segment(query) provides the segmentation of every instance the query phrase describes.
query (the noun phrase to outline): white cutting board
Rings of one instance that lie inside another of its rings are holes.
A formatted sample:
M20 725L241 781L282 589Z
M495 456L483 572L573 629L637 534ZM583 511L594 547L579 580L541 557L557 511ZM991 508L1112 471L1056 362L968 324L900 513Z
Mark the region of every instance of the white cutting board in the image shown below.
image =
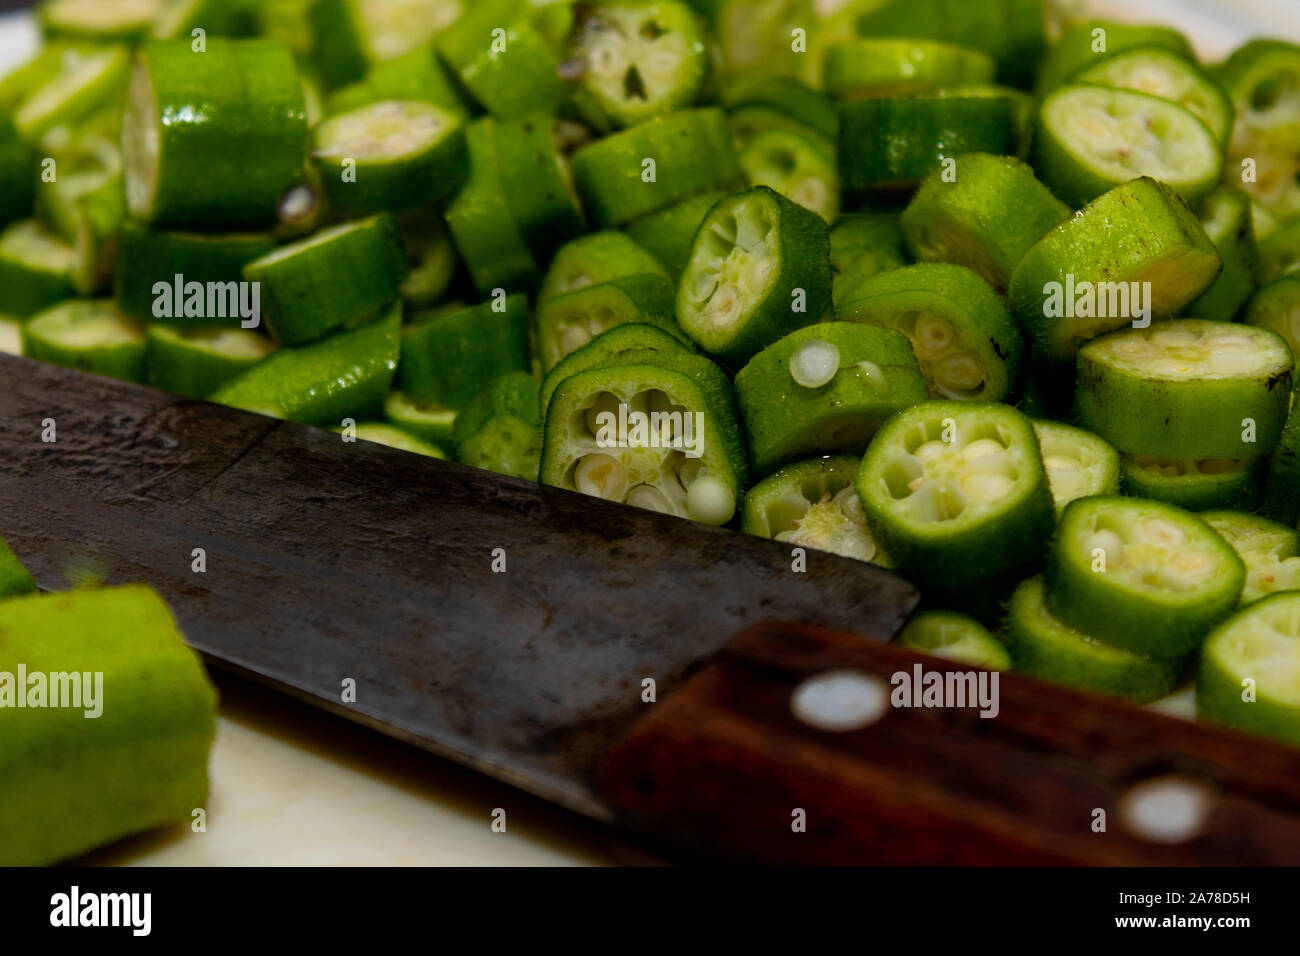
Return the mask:
M204 833L181 826L135 838L94 854L89 862L109 864L180 865L569 865L648 861L616 842L608 830L459 767L274 694L246 685L225 685L217 739L210 766L212 791ZM1250 37L1269 35L1300 42L1300 3L1295 0L1092 0L1088 7L1098 15L1139 22L1166 22L1185 31L1205 59L1218 60ZM35 50L39 40L31 17L24 14L0 14L0 76L19 64ZM492 831L493 812L505 809L506 832Z

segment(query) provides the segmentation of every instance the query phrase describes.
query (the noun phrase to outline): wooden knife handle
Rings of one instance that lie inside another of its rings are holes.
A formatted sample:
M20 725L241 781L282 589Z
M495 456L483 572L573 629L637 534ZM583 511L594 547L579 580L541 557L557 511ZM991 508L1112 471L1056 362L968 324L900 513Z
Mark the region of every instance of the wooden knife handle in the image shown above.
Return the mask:
M913 864L1026 865L1300 864L1300 750L1060 688L1011 674L997 674L998 715L983 718L975 707L896 707L888 704L879 719L859 729L829 731L806 723L791 706L794 694L820 675L844 671L890 695L903 692L895 674L980 672L839 632L770 622L747 629L639 722L603 768L603 791L631 822L711 855L777 864L876 865Z

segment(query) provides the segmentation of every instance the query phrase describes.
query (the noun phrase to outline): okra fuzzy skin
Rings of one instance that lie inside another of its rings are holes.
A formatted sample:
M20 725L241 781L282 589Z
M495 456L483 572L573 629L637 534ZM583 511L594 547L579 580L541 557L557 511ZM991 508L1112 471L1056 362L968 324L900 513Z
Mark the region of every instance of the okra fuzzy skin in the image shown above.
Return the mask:
M529 368L529 312L527 298L519 293L500 300L493 300L411 328L403 336L399 388L414 400L459 410L467 405L495 379L510 372L525 371Z

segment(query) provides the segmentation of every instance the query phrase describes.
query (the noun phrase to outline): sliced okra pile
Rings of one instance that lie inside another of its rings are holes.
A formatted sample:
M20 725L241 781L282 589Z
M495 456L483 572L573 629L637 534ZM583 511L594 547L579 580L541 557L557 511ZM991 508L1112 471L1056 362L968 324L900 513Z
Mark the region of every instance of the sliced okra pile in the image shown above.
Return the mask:
M1300 384L1300 44L1260 39L1207 66L1175 27L1083 20L1050 36L1041 0L864 0L814 12L806 0L587 0L578 4L482 0L45 0L38 9L46 47L0 82L0 349L161 388L593 496L890 567L924 587L927 610L900 639L910 649L1147 702L1166 694L1196 665L1206 719L1297 740L1294 590L1300 588ZM1227 691L1246 676L1257 678L1261 704L1243 710Z

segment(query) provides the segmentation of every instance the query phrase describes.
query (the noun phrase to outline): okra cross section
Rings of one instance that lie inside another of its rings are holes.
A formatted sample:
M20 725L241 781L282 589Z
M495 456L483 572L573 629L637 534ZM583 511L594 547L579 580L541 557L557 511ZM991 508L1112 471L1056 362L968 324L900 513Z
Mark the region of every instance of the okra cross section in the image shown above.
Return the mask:
M1079 351L1077 365L1076 412L1079 423L1107 440L1122 452L1182 460L1253 458L1271 452L1276 444L1286 419L1294 364L1286 342L1273 332L1239 324L1187 319L1153 324L1149 329L1125 329L1091 341Z
M1211 628L1229 614L1239 601L1245 580L1245 567L1232 546L1200 518L1173 506L1144 499L1097 496L1073 501L1063 513L1046 574L1048 604L1053 613L1066 623L1099 640L1138 653L1167 658L1182 656L1194 650Z
M898 642L901 646L935 656L993 670L1010 670L1011 662L1006 647L978 622L963 614L947 611L926 611L915 616L899 636Z
M1120 457L1118 452L1101 438L1087 431L1057 422L1035 420L1033 424L1036 433L1058 516L1071 501L1094 495L1111 495L1119 493Z
M874 436L855 483L869 523L898 567L923 585L947 591L958 590L1035 563L1044 551L1054 523L1054 507L1034 430L1029 419L1010 407L989 403L930 401L899 412Z
M707 358L679 353L641 354L635 359L639 364L618 364L581 371L560 384L551 398L546 419L541 472L542 483L714 525L727 524L734 516L747 480L747 466L729 381Z
M1300 590L1300 532L1260 516L1229 510L1216 510L1200 513L1202 518L1233 546L1246 567L1247 574L1241 601L1244 606L1273 593L1281 591Z
M1264 458L1179 460L1146 455L1125 455L1122 460L1122 484L1125 494L1162 501L1196 512L1211 509L1237 509L1252 510L1260 505Z
M680 279L675 310L681 328L706 351L734 362L744 362L789 331L820 321L831 305L831 277L828 227L822 218L766 187L758 187L720 201L706 216L695 237L688 266Z
M670 280L659 273L621 277L554 297L537 309L537 350L541 358L543 371L549 372L559 361L597 336L619 324L638 323L655 325L676 336L685 338L673 317L674 288Z

